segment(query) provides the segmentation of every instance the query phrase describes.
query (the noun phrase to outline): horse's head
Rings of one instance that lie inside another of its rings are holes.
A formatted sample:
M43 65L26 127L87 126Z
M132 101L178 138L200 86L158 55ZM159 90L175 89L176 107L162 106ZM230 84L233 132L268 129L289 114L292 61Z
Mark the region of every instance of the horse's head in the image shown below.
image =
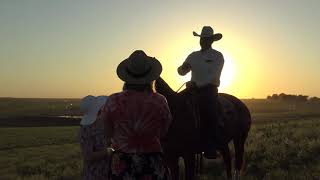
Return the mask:
M190 132L190 130L188 130L194 126L193 119L193 115L189 105L188 106L187 98L188 100L187 94L183 91L179 93L176 92L172 90L168 84L161 78L158 78L155 83L155 87L156 91L166 97L167 100L172 114L174 119L174 120L171 127L176 130L179 130L173 133L176 133L181 132L182 135L184 130L186 132Z
M186 104L187 104L186 100L188 95L187 94L189 93L185 93L185 90L182 91L178 93L179 92L175 92L160 76L155 82L155 87L156 91L164 96L165 96L172 111L176 111L176 109L182 110L180 109L186 108Z
M177 96L177 93L171 89L169 85L160 77L161 78L158 78L155 82L155 87L156 91L166 97L168 101Z
M167 83L163 79L159 78L160 79L156 80L155 87L158 93L164 95L167 99L173 118L173 120L170 126L167 136L167 141L161 143L165 143L164 148L165 152L172 153L176 153L180 155L179 153L187 151L192 152L196 152L199 146L190 146L195 144L198 140L197 131L195 131L195 123L194 114L192 110L192 106L190 104L190 95L185 90L179 93L177 93L171 89Z

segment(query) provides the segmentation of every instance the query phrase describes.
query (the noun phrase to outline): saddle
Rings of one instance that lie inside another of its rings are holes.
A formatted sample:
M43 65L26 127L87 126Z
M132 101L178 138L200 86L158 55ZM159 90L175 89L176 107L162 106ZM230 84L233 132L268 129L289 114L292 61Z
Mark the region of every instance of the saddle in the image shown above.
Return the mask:
M196 97L196 95L200 92L197 92L198 86L197 88L196 84L193 82L190 81L186 83L186 92L188 104L193 113L194 117L200 121L200 116L198 108L199 108L198 101ZM224 108L223 103L222 105L221 101L225 102L226 100L226 99L222 97L218 97L217 108L218 109L214 109L217 111L217 124L219 128L223 128L224 126L224 114L225 114L224 110L228 109L226 108Z
M218 96L217 101L217 112L216 129L216 136L218 141L224 139L222 136L226 126L226 123L230 123L235 115L235 105L224 94L219 93ZM194 87L194 83L187 82L187 87L184 91L185 96L188 108L191 111L195 121L195 127L198 135L196 136L200 137L201 132L200 127L200 114L199 107L196 96L197 92L196 87ZM219 144L222 142L218 143Z

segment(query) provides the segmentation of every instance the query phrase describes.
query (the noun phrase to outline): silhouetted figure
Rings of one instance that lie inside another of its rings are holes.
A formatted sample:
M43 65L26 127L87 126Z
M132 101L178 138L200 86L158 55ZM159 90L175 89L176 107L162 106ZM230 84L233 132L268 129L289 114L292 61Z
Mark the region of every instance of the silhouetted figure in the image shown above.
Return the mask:
M216 142L212 141L212 139L217 140L216 136L218 116L218 102L217 104L218 87L220 84L220 77L224 63L224 59L222 53L216 50L212 49L212 43L221 39L223 35L219 33L215 34L213 30L210 26L204 26L200 35L193 31L193 35L200 37L200 43L201 49L200 51L196 51L190 54L182 65L178 69L178 73L181 75L185 75L190 71L192 72L191 79L191 83L187 84L187 88L190 88L193 94L197 97L197 101L199 106L200 116L200 126L201 138L203 141L203 145L207 145L204 148L204 156L210 159L214 159L217 157L216 150Z
M83 158L83 165L82 180L95 180L99 179L108 180L108 166L109 168L108 158L111 153L110 149L107 149L107 142L105 136L104 124L102 120L98 118L98 114L101 107L106 103L107 97L105 96L101 96L95 97L90 95L83 98L80 105L80 109L83 114L80 124L80 144L82 152Z
M111 180L137 179L160 180L167 180L169 177L167 169L162 158L163 154L160 138L166 135L167 131L172 120L171 114L165 97L157 93L153 92L153 81L160 76L162 69L160 62L154 58L148 57L143 51L139 50L132 53L129 58L121 62L117 69L117 73L120 79L125 82L123 91L110 95L108 100L102 111L101 116L105 122L107 131L107 137L112 138L112 146L115 150L111 160Z

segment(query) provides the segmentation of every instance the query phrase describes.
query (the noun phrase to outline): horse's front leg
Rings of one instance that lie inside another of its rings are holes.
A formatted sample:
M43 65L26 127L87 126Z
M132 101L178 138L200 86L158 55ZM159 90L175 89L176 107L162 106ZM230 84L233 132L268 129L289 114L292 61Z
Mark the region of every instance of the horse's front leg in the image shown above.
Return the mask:
M196 172L195 161L195 154L191 153L189 153L184 156L185 163L186 175L186 180L196 180L196 175L195 170Z

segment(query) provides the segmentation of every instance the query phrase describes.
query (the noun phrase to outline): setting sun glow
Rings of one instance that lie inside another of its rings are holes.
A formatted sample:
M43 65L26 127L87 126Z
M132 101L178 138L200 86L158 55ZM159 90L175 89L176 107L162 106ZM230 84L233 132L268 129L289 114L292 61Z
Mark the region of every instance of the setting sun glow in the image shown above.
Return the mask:
M233 61L233 58L228 54L224 53L224 59L225 61L223 69L221 74L220 83L220 91L224 91L224 90L229 88L231 85L234 79L236 69L235 65Z
M0 1L0 20L1 24L0 37L1 41L0 48L0 97L13 97L78 98L89 94L96 95L108 95L122 90L123 82L117 77L116 70L119 63L126 58L135 50L139 49L145 51L147 55L155 57L161 62L163 69L161 76L175 91L184 83L190 80L191 73L181 77L176 70L185 60L189 54L200 49L199 38L193 36L192 31L200 33L203 26L212 26L215 33L222 33L223 39L213 43L212 48L221 52L224 56L225 61L220 80L219 92L231 94L239 98L264 98L275 93L300 94L312 96L320 96L319 59L320 26L318 22L320 15L319 7L320 1L301 1L295 0L289 1L235 1L231 2L217 1L206 1L201 3L194 1L80 1L76 3L69 1Z

